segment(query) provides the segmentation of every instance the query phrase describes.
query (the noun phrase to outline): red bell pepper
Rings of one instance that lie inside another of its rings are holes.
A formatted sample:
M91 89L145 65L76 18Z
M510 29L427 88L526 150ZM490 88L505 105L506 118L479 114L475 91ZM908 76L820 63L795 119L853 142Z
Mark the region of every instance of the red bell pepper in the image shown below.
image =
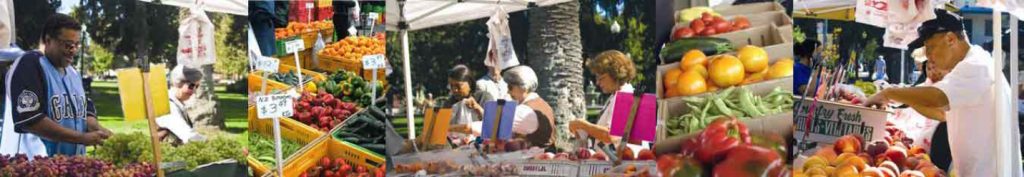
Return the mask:
M713 172L713 177L781 177L786 175L785 162L781 159L779 154L770 149L748 144L744 144L734 148L729 153L725 160L715 166Z
M698 146L691 146L691 148L696 148L695 153L698 160L705 164L713 164L719 161L732 149L743 144L751 144L751 138L747 129L746 126L733 117L724 117L715 120L708 125L699 136L697 140L698 144L692 144L696 142L689 142L683 144L696 145Z

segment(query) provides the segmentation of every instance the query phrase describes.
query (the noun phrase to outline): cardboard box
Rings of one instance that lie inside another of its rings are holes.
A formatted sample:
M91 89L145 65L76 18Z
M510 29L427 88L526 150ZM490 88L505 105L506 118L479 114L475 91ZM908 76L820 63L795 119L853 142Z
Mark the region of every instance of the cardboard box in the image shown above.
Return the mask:
M794 107L795 112L794 121L796 129L793 137L799 140L803 139L803 135L805 130L805 123L808 116L809 108L814 107L814 116L810 130L812 130L806 140L813 142L819 142L830 144L840 137L849 134L858 134L862 136L866 142L884 139L885 134L885 126L887 117L890 113L886 111L848 104L819 100L815 104L812 98L797 97L796 100L799 105Z
M783 32L777 25L770 25L768 26L756 26L743 30L711 36L726 39L730 41L738 48L747 45L753 45L760 46L766 50L769 56L770 61L774 62L779 58L785 57L789 58L793 58L793 43L791 38L784 38Z
M793 38L792 36L794 27L792 18L783 11L771 11L769 12L765 12L754 14L749 15L745 15L751 23L751 26L764 26L775 25L781 35L783 42L793 43ZM726 18L731 19L735 17L735 16L731 17Z
M791 120L793 115L791 111L786 113L778 114L755 119L740 120L747 126L750 133L755 135L776 134L782 137L791 137L792 135L793 122ZM665 137L657 142L651 150L654 150L656 155L675 153L679 153L683 141L698 135L696 131L689 134L669 137ZM659 131L660 134L665 131ZM661 130L663 127L659 127Z
M579 162L564 160L530 160L524 163L514 163L519 175L524 176L576 176L579 171Z
M772 133L787 134L791 128L788 128L793 122L787 119L792 119L792 113L780 113L782 114L771 115L745 120L742 121L746 123L752 134L759 133ZM659 100L657 135L657 140L660 141L669 138L665 121L668 119L677 117L691 111L685 104L684 97L675 97ZM793 90L793 77L777 79L764 81L753 84L741 86L739 87L749 89L755 95L762 96L767 94L776 88L780 88L786 90ZM695 96L704 97L714 93L706 93ZM753 128L758 126L758 130Z
M762 2L760 3L755 3L736 5L721 6L717 6L713 8L716 12L723 16L727 16L749 14L753 14L765 12L781 12L785 13L785 9L780 3L776 2Z
M609 161L586 160L581 162L580 161L579 172L576 176L583 177L587 177L600 175L604 174L610 176L617 176L614 174L610 174L614 168L618 167L613 164L613 162ZM643 169L647 169L649 174L658 174L656 162L652 160L646 161L638 161L622 161L622 164L619 166L626 165L634 165L638 170Z

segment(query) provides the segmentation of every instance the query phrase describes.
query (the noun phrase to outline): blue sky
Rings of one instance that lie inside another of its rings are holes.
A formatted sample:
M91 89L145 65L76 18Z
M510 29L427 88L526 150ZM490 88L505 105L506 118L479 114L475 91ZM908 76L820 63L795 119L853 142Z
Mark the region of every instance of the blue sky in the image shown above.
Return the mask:
M81 0L62 0L61 4L57 11L59 13L65 14L69 14L71 11L73 7L80 6L81 2Z

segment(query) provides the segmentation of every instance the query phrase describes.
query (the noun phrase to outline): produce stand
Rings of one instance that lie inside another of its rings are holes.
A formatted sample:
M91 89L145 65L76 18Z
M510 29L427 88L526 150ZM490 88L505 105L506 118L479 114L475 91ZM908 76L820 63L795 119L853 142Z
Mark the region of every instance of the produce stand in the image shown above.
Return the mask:
M295 161L287 165L284 170L285 176L298 176L320 162L320 159L327 157L332 159L341 158L346 162L354 166L362 167L368 169L382 169L385 162L383 157L373 155L369 152L355 146L335 140L332 138L325 136L316 140L299 152L299 156L294 157Z
M303 124L290 119L280 119L280 131L282 138L302 143L304 145L311 145L314 140L324 136L324 133L306 126ZM248 126L251 131L250 133L257 133L266 136L272 136L273 130L273 121L257 118L256 107L249 107ZM255 176L262 176L269 172L269 168L261 163L254 157L248 156L249 165L253 170ZM289 164L300 154L296 153L288 156L283 164Z
M765 164L770 163L785 164L787 151L785 137L790 137L792 132L793 80L793 21L779 2L763 2L738 5L719 5L710 7L690 6L697 3L676 2L671 38L663 47L660 54L662 61L655 72L658 97L658 115L657 142L654 146L660 168L651 169L664 176L740 176L745 171L760 171L758 175L770 176L786 174L790 167ZM738 132L738 136L723 136L720 132ZM720 144L726 140L737 144Z
M820 63L812 63L812 80L826 80L819 85L808 85L808 90L829 90L822 95L811 94L798 96L796 122L797 129L794 137L798 143L795 147L798 153L793 166L796 175L813 175L815 166L836 161L831 158L844 153L868 153L868 168L877 168L886 173L888 165L879 165L876 161L887 163L894 162L892 166L901 167L905 171L921 172L928 176L947 173L933 166L927 156L930 146L931 134L938 122L928 120L911 108L897 108L884 111L863 107L858 104L881 88L898 87L909 87L903 79L899 79L899 83L891 85L883 85L857 81L862 79L836 74L850 69L849 65L858 61L855 57L840 56L838 66L822 67ZM849 21L860 20L855 12L856 1L812 2L804 6L797 5L794 12L798 18L815 19L824 22L827 27L830 20ZM1016 66L1017 60L1011 57L1008 77L1013 95L1017 95L1017 82L1018 70ZM992 24L993 46L1001 46L1002 38L1001 22L994 20ZM992 55L995 60L995 69L1003 67L1001 47L993 47ZM955 12L968 6L961 6L950 3L934 4L936 9L944 9ZM1019 151L1016 145L1003 145L991 153L1004 155L1011 151ZM1019 138L1018 132L1000 128L994 128L997 133ZM1017 118L1011 119L999 119L997 125L1018 124ZM856 40L854 39L837 39L817 37L827 46L835 40ZM1010 54L1016 56L1017 38L1013 36ZM996 9L992 11L993 19L1000 19L1001 9ZM909 165L901 162L905 160L924 163L928 165ZM1012 29L1016 29L1018 18L1010 16ZM878 149L888 158L882 159L871 156L880 153ZM824 167L841 168L837 164L824 165ZM900 70L900 75L911 72ZM818 30L819 34L830 32ZM1010 34L1016 35L1018 31L1014 30ZM815 61L824 59L815 57ZM823 76L814 76L821 72ZM843 90L837 94L834 90ZM971 24L965 24L969 29ZM858 143L862 145L850 146ZM993 72L1002 72L998 69Z

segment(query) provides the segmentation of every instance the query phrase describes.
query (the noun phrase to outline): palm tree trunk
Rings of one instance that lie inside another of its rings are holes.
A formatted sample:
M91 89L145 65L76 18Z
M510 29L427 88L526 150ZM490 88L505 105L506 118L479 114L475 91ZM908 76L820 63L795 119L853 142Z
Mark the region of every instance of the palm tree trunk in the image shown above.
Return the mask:
M528 12L530 26L527 44L531 50L527 51L527 64L537 72L539 84L537 92L543 99L550 103L554 111L556 130L556 147L564 150L571 149L569 140L568 121L585 117L585 111L582 47L579 25L579 2L574 1L564 3L541 8L534 8Z

